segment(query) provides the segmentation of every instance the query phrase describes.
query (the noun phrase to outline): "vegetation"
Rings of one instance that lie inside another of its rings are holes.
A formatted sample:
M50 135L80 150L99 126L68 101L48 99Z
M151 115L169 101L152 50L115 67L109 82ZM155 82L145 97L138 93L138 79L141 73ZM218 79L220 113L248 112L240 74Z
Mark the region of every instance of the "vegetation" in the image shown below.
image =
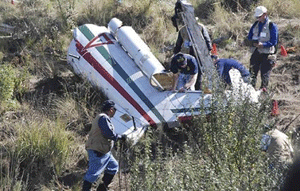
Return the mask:
M0 38L0 190L80 190L82 178L87 166L87 158L84 145L91 121L97 112L102 101L106 99L104 95L89 84L71 73L66 61L66 52L72 37L72 28L85 23L92 23L106 26L112 17L118 17L126 25L132 26L149 46L157 58L167 66L177 34L171 22L176 0L118 0L20 0L13 5L4 1L0 1L0 23L5 23L16 27L12 38ZM212 105L210 119L205 115L195 117L192 124L188 124L171 132L158 132L151 129L139 143L122 155L128 166L129 171L124 172L126 185L133 190L278 190L282 182L284 169L271 169L266 156L259 149L259 141L265 124L269 122L270 99L267 95L260 105L254 105L247 100L236 106L230 99L227 105ZM253 1L191 0L196 14L204 24L208 26L212 39L223 39L218 46L223 49L218 53L223 57L233 56L246 63L250 59L243 41L253 20L251 12L256 5L265 5L273 17L291 18L300 16L300 6L297 0L278 1L262 0ZM223 95L216 94L213 99L217 104ZM297 35L297 31L288 33L289 38ZM295 30L292 26L290 30Z

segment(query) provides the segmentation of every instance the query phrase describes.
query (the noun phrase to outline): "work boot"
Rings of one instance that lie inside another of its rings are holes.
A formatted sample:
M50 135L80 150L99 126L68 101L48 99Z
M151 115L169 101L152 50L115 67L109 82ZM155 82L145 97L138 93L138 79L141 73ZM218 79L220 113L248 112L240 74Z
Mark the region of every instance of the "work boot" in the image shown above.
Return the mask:
M92 187L92 183L88 182L89 181L84 180L83 184L82 191L90 191L91 187Z
M102 179L103 183L102 183L98 186L97 191L107 191L108 189L108 185L112 182L114 175L109 174L105 173Z
M100 183L102 184L98 184L100 185L98 186L96 191L106 191L109 189L103 184L105 183Z

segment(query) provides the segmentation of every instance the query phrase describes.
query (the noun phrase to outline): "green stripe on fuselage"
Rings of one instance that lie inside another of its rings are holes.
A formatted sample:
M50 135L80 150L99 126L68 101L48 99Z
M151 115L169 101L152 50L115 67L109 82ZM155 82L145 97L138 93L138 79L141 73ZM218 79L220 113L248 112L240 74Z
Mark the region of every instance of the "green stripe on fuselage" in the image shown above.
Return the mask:
M160 113L151 102L140 89L130 77L122 68L117 62L116 60L112 58L105 48L101 46L95 48L99 51L99 52L106 60L128 84L132 89L148 107L156 116L162 123L165 123L165 121L163 117ZM78 27L79 29L85 36L89 41L93 39L95 37L91 31L90 31L86 25L81 25L83 26Z
M197 112L201 111L201 108L182 108L180 109L171 109L172 113L185 113L189 112L190 113Z

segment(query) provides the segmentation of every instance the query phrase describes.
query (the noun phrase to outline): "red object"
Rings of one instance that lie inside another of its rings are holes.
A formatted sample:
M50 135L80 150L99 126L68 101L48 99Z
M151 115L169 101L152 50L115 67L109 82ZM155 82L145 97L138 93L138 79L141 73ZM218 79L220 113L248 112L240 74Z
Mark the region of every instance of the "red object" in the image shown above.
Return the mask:
M267 90L264 86L264 88L262 88L262 92L267 92Z
M212 46L211 54L216 55L218 55L217 50L216 44L214 42Z
M281 55L283 56L287 56L287 52L283 45L281 45Z
M193 116L180 116L182 117L178 117L178 119L180 122L181 123L187 123L191 122L191 121L193 118Z
M14 4L14 0L11 0L11 4Z
M276 116L280 114L279 113L278 102L275 100L273 100L273 107L271 113L272 116Z

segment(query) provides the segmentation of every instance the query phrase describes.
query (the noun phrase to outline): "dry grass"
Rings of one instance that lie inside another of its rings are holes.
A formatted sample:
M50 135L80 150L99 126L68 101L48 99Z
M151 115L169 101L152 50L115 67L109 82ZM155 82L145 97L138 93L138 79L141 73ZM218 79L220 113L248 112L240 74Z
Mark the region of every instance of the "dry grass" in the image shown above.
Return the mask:
M286 1L274 0L262 0L259 4L264 6L267 8L270 15L273 16L284 18L299 18L300 16L300 11L299 13L300 7L300 5L298 0L290 0Z

